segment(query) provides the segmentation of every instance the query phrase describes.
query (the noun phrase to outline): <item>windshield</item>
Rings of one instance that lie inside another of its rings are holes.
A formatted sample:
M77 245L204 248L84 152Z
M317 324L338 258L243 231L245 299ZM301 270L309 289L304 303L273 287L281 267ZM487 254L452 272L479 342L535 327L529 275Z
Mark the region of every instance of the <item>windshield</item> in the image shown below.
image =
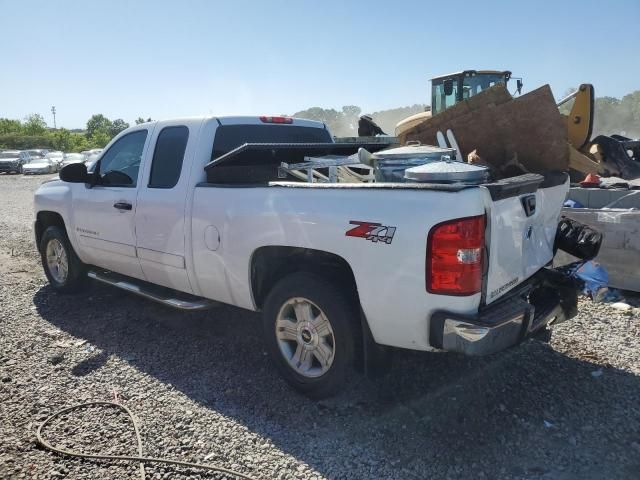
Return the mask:
M39 157L44 158L45 156L41 151L33 150L29 150L28 152L31 157Z
M63 157L63 154L60 152L51 152L46 155L46 158L59 158Z
M461 74L447 78L438 79L432 81L432 114L436 114L451 107L460 101L465 100L498 83L505 84L505 79L504 74L498 73L493 74L481 73L483 74L468 75L462 76ZM451 92L446 92L445 83L450 82L452 87Z
M499 83L505 84L504 74L480 74L473 76L463 78L462 97L465 99L477 94L486 89Z
M70 154L65 154L64 157L65 160L83 160L85 156L79 153L68 153Z
M19 152L0 152L0 159L18 158L19 156Z
M28 162L30 164L35 164L50 163L50 160L46 158L43 157L39 158L33 159Z

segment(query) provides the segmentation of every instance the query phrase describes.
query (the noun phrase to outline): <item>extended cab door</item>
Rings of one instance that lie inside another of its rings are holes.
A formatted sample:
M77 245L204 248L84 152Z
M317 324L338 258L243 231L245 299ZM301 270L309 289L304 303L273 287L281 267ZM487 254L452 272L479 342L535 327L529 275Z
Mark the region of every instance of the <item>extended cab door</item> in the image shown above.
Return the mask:
M135 223L137 188L143 160L152 132L151 128L140 128L124 135L117 140L104 152L95 168L100 177L96 185L76 184L73 192L75 231L84 261L128 276L145 279L136 252Z
M154 132L149 155L150 161L144 168L143 181L138 193L135 225L137 238L137 252L145 276L150 282L185 292L192 293L187 273L185 257L185 218L187 201L193 189L190 185L190 170L196 146L196 141L201 122L188 121L183 124L172 122L158 123Z

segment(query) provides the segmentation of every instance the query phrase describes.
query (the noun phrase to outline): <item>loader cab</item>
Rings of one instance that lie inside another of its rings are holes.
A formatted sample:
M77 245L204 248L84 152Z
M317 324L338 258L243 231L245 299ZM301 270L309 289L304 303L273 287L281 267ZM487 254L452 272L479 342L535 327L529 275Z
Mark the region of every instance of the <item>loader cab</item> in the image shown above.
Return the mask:
M507 85L511 77L511 71L475 70L466 70L464 71L442 76L431 79L432 87L432 93L431 114L435 115L458 103L471 97L492 86L499 84ZM522 82L518 78L518 93L522 87Z

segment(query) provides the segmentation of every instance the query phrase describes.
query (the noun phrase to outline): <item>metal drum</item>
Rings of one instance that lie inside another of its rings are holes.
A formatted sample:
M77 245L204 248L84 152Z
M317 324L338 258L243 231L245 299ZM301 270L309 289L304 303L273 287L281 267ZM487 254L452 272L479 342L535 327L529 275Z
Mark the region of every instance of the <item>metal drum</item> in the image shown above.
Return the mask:
M409 182L430 183L453 183L480 184L488 181L489 175L488 167L449 160L450 161L438 161L406 169L404 179Z
M418 166L441 160L443 156L455 157L455 149L424 145L410 145L376 152L373 156L376 182L405 182L405 171L409 168Z

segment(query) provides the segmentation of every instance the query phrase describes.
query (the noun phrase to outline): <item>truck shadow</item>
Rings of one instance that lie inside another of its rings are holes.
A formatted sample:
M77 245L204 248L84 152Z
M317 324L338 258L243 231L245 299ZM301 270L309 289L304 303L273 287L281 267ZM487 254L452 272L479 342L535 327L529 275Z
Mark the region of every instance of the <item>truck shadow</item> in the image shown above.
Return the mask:
M240 423L329 478L421 478L438 468L453 478L483 478L482 466L499 464L500 476L535 478L635 478L640 469L637 441L640 427L640 377L618 369L568 357L539 342L533 340L507 352L486 358L467 358L455 355L397 351L390 374L372 381L356 375L342 393L332 399L315 402L293 393L283 382L268 361L261 340L260 315L227 306L205 312L189 313L175 311L96 283L86 294L59 297L47 284L34 297L35 308L45 320L87 343L80 347L85 358L69 366L70 374L81 380L104 366L110 356L117 356L144 373L174 387L193 400ZM126 384L118 386L126 399ZM589 460L592 455L599 459L595 464Z

